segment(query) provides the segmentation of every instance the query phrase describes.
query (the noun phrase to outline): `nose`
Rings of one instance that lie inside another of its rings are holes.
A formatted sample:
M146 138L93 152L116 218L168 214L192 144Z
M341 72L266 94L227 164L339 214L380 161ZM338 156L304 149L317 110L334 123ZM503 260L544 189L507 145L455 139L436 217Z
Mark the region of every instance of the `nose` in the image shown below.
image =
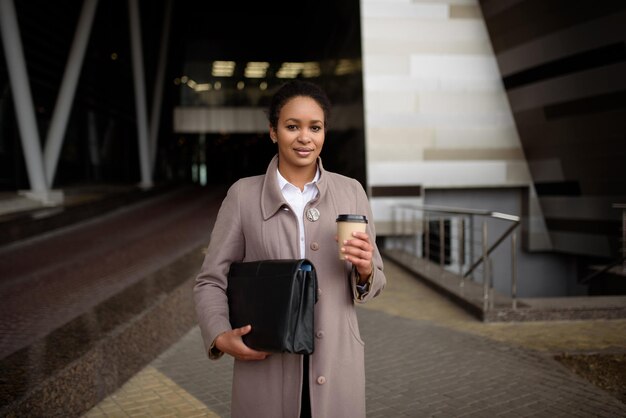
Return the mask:
M311 139L307 131L301 131L301 134L297 137L298 142L305 144L311 142Z

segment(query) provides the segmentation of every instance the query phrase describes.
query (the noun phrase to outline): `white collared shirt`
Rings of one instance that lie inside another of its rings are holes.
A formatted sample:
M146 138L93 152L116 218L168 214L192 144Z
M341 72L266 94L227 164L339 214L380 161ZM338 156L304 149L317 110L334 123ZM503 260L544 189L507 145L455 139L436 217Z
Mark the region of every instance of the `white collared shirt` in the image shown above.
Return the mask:
M302 191L296 186L288 182L280 173L278 169L277 170L278 185L284 198L291 207L297 216L298 222L300 258L305 258L305 253L306 245L304 227L304 209L309 202L317 197L318 193L318 190L315 184L319 179L320 175L319 168L318 166L313 180L305 185Z

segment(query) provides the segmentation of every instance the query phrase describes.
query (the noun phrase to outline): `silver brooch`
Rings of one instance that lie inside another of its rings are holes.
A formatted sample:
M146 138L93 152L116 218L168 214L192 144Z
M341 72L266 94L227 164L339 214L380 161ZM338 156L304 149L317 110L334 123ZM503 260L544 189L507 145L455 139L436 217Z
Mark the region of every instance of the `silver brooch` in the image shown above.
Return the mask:
M314 222L318 220L320 216L320 213L317 208L311 208L306 211L306 215L307 219L311 222Z

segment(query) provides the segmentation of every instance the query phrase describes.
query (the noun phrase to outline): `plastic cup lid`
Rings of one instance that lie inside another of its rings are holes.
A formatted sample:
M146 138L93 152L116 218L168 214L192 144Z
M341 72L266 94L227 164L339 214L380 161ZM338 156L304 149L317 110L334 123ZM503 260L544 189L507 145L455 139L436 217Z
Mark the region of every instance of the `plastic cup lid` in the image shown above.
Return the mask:
M336 222L351 222L368 223L367 217L365 215L347 214L341 214L337 216Z

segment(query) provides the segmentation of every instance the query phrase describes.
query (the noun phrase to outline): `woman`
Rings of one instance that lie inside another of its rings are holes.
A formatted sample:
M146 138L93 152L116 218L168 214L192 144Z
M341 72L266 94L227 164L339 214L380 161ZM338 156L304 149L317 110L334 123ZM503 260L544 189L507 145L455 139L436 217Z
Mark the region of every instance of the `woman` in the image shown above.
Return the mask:
M354 304L366 302L379 294L386 282L381 258L375 243L375 235L369 203L361 185L355 180L324 170L319 155L323 147L330 110L329 100L320 88L308 82L293 81L280 88L272 98L268 115L270 139L277 144L278 152L269 165L265 175L241 179L231 187L220 208L206 256L194 290L197 316L209 357L215 360L225 353L235 357L231 409L232 417L365 417L364 344L360 336ZM308 258L316 267L319 291L315 312L315 352L309 356L260 352L245 346L241 337L251 331L251 325L232 330L229 321L226 291L229 266L234 261ZM352 239L340 243L346 261L338 259L335 222L338 213L365 214L370 221L366 233L355 233Z

